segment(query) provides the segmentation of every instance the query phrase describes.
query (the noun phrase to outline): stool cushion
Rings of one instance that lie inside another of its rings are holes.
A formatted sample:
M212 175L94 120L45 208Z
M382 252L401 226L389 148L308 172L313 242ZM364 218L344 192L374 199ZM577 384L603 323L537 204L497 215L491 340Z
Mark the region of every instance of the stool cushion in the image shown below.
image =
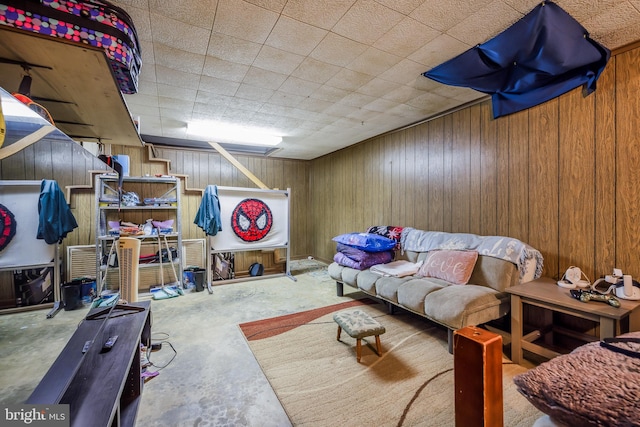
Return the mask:
M386 328L366 313L364 311L358 310L346 311L334 314L333 319L347 334L354 338L359 339L369 336L384 334Z

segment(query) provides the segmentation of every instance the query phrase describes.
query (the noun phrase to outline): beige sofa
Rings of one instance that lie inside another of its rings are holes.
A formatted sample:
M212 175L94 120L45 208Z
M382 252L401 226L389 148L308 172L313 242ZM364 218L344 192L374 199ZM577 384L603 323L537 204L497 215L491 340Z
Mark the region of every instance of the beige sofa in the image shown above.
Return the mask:
M414 263L425 260L431 250L454 249L478 250L478 257L467 285L456 285L441 279L416 275L402 277L382 276L369 270L358 270L340 265L334 261L328 268L329 275L337 282L337 295L342 296L344 283L389 304L390 313L395 305L446 327L449 333L449 350L452 350L453 331L468 326L481 325L509 314L510 298L505 289L511 286L538 278L542 271L542 257L538 251L515 239L498 236L481 236L457 233L428 232L404 228L400 242L399 257Z

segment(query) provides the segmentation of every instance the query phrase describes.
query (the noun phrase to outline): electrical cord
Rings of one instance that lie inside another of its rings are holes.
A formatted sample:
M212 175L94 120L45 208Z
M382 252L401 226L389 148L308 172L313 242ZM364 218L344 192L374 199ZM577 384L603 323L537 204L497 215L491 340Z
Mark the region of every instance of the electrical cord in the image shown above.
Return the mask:
M151 340L151 344L146 350L146 357L149 364L148 366L153 366L159 371L165 368L170 365L177 355L177 351L173 345L168 340L170 334L163 332L159 332L152 334ZM161 348L165 344L169 346L173 352L173 354L169 361L165 365L160 365L153 363L151 359L152 347L157 344L160 344ZM162 337L157 337L158 334Z

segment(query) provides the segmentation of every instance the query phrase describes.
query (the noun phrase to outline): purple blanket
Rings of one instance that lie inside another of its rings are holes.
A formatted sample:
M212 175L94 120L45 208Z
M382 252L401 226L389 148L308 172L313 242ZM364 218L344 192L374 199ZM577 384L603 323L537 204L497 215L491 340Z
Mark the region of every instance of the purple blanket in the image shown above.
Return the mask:
M362 254L357 254L355 255L357 259L352 259L347 253L337 252L334 257L334 261L340 265L360 270L364 270L376 264L384 264L392 261L394 256L394 251L370 252L358 251ZM353 248L349 249L358 250Z

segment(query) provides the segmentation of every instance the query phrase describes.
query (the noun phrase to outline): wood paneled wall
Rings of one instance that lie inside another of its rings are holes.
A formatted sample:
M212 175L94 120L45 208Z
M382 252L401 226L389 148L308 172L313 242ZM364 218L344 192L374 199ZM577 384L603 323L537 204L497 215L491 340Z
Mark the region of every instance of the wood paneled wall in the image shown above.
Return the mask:
M377 137L311 162L310 187L313 224L313 247L318 258L330 261L335 251L334 235L364 230L371 225L397 225L429 230L511 236L523 240L542 252L545 259L545 275L558 276L571 265L579 266L592 280L610 272L614 266L640 278L638 258L640 235L640 119L640 48L613 56L599 80L596 92L586 97L577 89L546 103L509 116L493 119L488 101L406 129Z
M202 195L200 190L210 185L257 188L249 179L217 152L176 149L156 146L152 155L149 150L124 146L111 146L112 154L125 154L130 156L130 176L137 176L167 173L186 176L186 183L183 181L182 208L182 221L183 239L205 238L204 232L193 223L195 216L200 205ZM309 237L310 215L308 189L309 161L267 158L242 155L233 156L267 186L272 189L291 189L290 202L291 217L290 222L291 258L305 257L314 253Z

